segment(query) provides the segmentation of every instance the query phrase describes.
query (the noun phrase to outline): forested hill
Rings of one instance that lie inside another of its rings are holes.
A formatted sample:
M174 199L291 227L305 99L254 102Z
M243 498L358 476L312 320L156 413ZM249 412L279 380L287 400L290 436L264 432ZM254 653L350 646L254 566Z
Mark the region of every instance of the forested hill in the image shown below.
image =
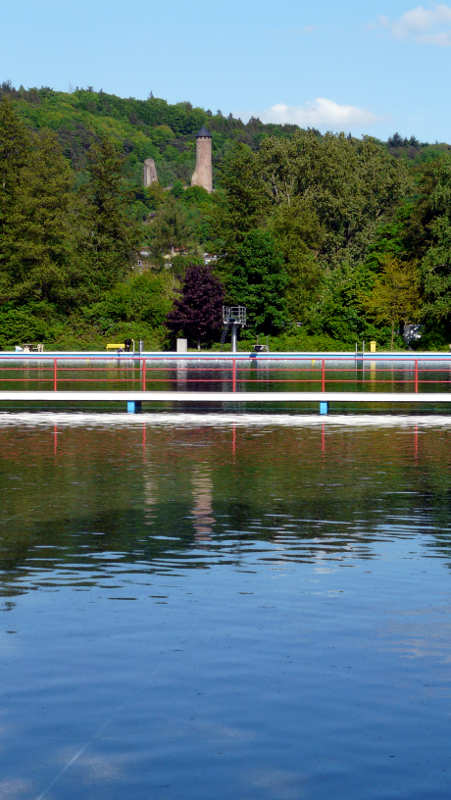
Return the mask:
M230 115L194 107L188 101L170 105L166 100L151 96L145 101L132 98L124 98L91 89L78 89L70 93L58 92L48 88L17 89L4 82L0 88L0 95L9 97L21 117L34 129L49 128L57 133L65 156L70 159L75 169L83 168L86 163L86 153L94 136L103 135L115 142L126 156L129 176L141 182L143 161L150 157L155 159L160 182L163 186L172 185L177 179L189 184L195 159L195 135L204 124L213 134L213 155L216 181L220 183L221 166L228 145L235 140L245 143L256 149L263 136L289 136L296 130L296 126L265 125L254 118L246 124Z
M170 105L166 100L151 96L146 100L120 97L91 89L77 89L71 93L57 92L48 87L25 89L16 89L6 81L0 87L0 96L8 96L24 121L34 129L48 128L56 132L64 153L77 171L86 166L86 154L94 136L103 135L113 140L126 157L128 177L134 182L141 183L143 161L150 157L155 160L161 185L168 186L179 180L189 185L195 158L195 134L205 124L213 135L213 157L216 186L221 186L222 168L227 150L234 141L243 142L256 151L264 138L270 136L290 138L298 128L294 125L264 124L254 117L246 124L231 115L225 116L219 110L215 112L193 107L188 101ZM449 145L420 143L415 137L403 138L396 134L387 141L387 149L394 155L417 161L426 160L447 149Z
M180 103L172 105L151 96L146 102L87 90L64 93L45 88L24 90L3 83L0 100L0 348L35 340L63 348L102 346L107 340L144 339L147 348L169 346L172 335L185 334L193 345L197 335L203 345L219 346L222 303L247 305L249 337L268 336L274 349L354 349L355 343L375 338L381 347L405 346L403 335L410 325L421 325L421 347L448 347L451 341L451 153L448 144L426 144L394 134L387 142L285 126L264 125L257 120L242 121ZM195 162L195 135L204 124L213 134L214 192L189 185ZM143 161L151 156L156 162L160 181L144 189L142 179Z

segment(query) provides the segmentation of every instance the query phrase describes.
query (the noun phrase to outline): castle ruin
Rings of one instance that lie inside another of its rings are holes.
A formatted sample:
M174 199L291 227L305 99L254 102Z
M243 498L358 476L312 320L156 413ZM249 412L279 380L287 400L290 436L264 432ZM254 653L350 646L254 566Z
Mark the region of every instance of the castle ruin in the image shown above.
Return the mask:
M158 177L155 162L153 158L149 158L144 161L143 178L143 182L145 188L156 182L158 182Z
M211 193L213 189L212 160L212 136L205 126L202 126L196 137L196 164L191 180L191 186L198 186L204 188L207 192ZM155 162L153 158L148 158L144 161L143 170L143 185L146 187L158 182L158 177Z
M212 166L212 138L210 133L204 125L198 133L196 139L196 163L194 172L191 179L191 186L199 186L204 188L207 192L211 193L213 189Z

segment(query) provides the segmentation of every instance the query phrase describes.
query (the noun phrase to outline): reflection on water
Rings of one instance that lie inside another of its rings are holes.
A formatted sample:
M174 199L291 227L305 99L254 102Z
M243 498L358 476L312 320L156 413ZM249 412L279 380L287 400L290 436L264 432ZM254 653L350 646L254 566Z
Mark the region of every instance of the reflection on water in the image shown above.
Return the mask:
M215 522L213 515L212 496L212 488L213 486L208 466L201 468L197 465L195 465L192 472L193 494L194 505L193 506L193 521L196 541L200 541L203 539L211 540L212 527Z
M0 712L0 797L13 798L212 798L448 798L451 632L449 623L451 566L449 418L333 418L243 415L59 415L0 415L0 617L2 705Z

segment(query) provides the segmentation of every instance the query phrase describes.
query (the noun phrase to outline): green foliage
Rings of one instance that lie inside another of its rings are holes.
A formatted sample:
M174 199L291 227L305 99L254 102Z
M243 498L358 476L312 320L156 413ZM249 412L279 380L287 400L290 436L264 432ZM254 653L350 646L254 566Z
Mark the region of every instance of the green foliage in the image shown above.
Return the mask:
M7 98L3 97L0 102L0 199L1 203L0 210L0 222L4 224L8 204L12 199L17 180L17 174L26 164L30 149L30 134L24 124L15 113L11 104Z
M187 188L181 197L185 205L189 206L193 205L198 206L207 206L212 202L211 196L203 187L197 186L192 186Z
M183 195L184 191L184 187L183 184L181 180L176 180L173 185L171 189L171 195L175 198L179 198Z
M69 324L78 325L81 305L95 298L101 290L112 290L133 264L138 240L137 230L129 214L128 199L123 189L120 159L112 145L104 140L93 145L90 155L88 177L77 192L72 170L62 155L55 134L45 129L36 134L28 134L6 100L0 104L0 171L3 175L0 203L1 214L0 261L0 339L4 346L37 339L46 342L59 339ZM156 326L161 325L170 304L168 293L159 285L147 286L145 277L139 277L132 286L125 317L141 319Z
M314 352L341 351L349 350L355 342L350 342L348 337L341 339L323 334L310 335L301 329L299 332L288 332L275 337L270 337L268 341L271 351Z
M3 302L7 300L11 284L10 267L11 247L14 247L14 226L12 218L18 210L18 192L23 183L23 175L31 149L31 137L24 125L14 112L11 105L4 97L0 103L0 298Z
M9 349L27 342L47 342L59 334L63 326L62 322L58 317L56 307L45 301L28 303L17 308L11 303L3 305L0 316L0 348Z
M171 259L171 272L180 280L184 279L187 269L193 266L203 266L203 260L200 254L196 255L195 253L189 253L187 254L176 254Z
M104 334L116 329L119 322L131 323L135 321L142 321L155 328L162 326L172 304L173 282L170 275L146 272L142 274L132 276L129 280L117 284L110 290L104 293L102 300L82 308L84 318Z
M305 200L293 197L289 202L284 202L276 207L271 220L271 228L285 261L285 268L288 279L286 298L288 315L295 322L304 322L310 318L312 309L318 301L324 280L323 270L317 254L324 236L324 232L320 224L314 208L308 206Z
M451 339L451 159L449 155L436 166L436 184L430 198L431 217L428 227L430 235L430 245L423 259L420 267L424 300L422 315L425 322L426 334L430 341L436 342L445 341L449 343Z
M193 242L192 231L189 226L187 213L182 205L170 194L158 209L148 228L147 237L153 255L156 261L162 264L165 255L173 255L176 250L187 250Z
M85 273L91 285L91 292L109 289L115 282L124 278L134 262L139 243L138 230L127 214L127 198L122 185L121 159L114 146L105 138L93 144L89 152L88 169L89 181L82 187L83 209L83 237L82 246L85 263Z
M217 243L221 251L234 252L249 231L256 227L262 222L269 207L269 203L259 169L258 158L247 145L237 144L229 152L224 164L222 181L225 193L218 197L218 203L214 211L214 223L217 233Z
M247 233L243 241L237 248L236 253L229 267L226 287L228 301L233 305L245 305L247 309L248 328L255 333L274 333L283 329L287 321L287 315L284 294L288 279L283 269L283 259L270 232L257 229Z
M393 349L395 328L401 324L415 321L419 315L419 277L416 265L409 263L402 264L394 258L387 255L382 262L382 272L376 278L372 291L362 298L362 303L370 316L378 322L389 323L391 331L391 338L390 345Z
M341 134L337 136L330 134L320 137L312 131L298 131L289 140L265 139L259 154L259 172L262 176L267 193L276 206L290 205L295 201L305 209L313 212L322 228L321 247L324 257L331 261L344 249L353 246L356 251L361 250L367 234L377 218L394 207L398 199L402 197L405 186L404 166L388 155L383 146L371 139L355 140Z
M35 139L26 163L17 173L14 194L14 203L10 210L3 234L4 262L5 269L3 289L3 295L20 303L43 299L56 303L62 308L70 308L81 278L74 258L75 246L72 225L77 216L72 173L66 161L61 155L56 139L51 132L42 132Z

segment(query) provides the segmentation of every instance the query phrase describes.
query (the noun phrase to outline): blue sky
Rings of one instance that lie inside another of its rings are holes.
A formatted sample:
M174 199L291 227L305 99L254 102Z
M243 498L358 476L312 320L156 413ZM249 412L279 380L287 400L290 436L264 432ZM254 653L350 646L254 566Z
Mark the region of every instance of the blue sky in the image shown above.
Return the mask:
M398 130L403 136L415 135L422 141L451 141L451 5L447 3L416 4L414 0L387 0L294 2L290 0L208 0L187 1L117 0L17 0L1 10L0 78L25 87L46 85L62 91L88 86L127 97L146 98L150 91L172 103L188 99L194 105L248 118L252 114L266 121L292 122L321 129L373 135L383 139Z

